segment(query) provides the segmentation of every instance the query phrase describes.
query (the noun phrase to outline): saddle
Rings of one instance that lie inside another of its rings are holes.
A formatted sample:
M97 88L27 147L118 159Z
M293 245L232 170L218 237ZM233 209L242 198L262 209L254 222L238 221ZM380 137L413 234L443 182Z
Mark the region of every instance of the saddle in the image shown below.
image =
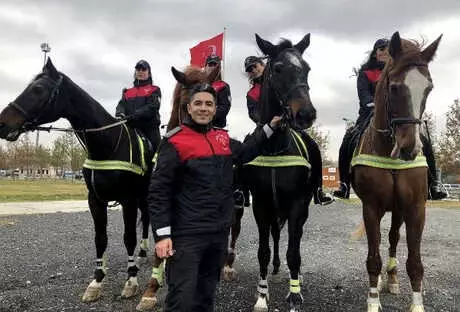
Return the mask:
M128 143L129 151L121 151L118 147L115 151L112 159L102 160L98 160L86 159L83 165L84 168L95 170L117 170L128 171L142 176L151 170L151 163L146 161L146 159L150 159L153 154L153 150L151 144L147 138L139 131L123 124L123 128L128 138Z

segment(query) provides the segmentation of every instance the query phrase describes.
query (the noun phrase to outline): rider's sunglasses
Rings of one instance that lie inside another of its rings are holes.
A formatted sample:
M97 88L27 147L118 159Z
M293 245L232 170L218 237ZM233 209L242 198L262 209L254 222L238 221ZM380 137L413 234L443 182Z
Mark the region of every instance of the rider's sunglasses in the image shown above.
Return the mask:
M255 65L252 65L248 67L247 66L246 71L247 73L251 73L256 67Z

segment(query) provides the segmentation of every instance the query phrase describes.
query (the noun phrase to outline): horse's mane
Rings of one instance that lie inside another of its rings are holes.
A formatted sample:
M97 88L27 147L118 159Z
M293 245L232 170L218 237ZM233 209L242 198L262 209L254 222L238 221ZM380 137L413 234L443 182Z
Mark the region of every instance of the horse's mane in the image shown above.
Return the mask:
M190 86L199 83L209 82L208 77L205 71L198 67L192 66L187 66L184 72L183 72L186 78L186 85L181 83L177 82L173 93L172 106L171 114L170 119L167 126L167 131L169 131L180 125L187 115L187 111L185 103L188 103L189 92L183 92L188 90Z

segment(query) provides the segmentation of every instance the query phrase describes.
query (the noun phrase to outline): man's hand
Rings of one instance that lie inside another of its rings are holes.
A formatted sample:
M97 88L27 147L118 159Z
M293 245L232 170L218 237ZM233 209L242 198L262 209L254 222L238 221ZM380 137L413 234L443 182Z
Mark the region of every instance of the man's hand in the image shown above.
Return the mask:
M282 117L278 116L274 116L269 125L270 125L270 126L273 130L279 127L280 123L281 123Z
M173 255L174 253L173 249L172 248L172 240L169 238L167 238L156 242L155 247L157 257L162 258L167 258Z

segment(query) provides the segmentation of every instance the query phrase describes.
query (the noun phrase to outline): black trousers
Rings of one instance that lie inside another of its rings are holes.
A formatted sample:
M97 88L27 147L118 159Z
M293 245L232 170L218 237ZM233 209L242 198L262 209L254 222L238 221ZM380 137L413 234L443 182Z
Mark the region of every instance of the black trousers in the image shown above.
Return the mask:
M173 238L173 247L175 254L167 260L166 279L168 286L168 292L166 298L164 312L210 312L214 311L214 302L216 289L224 263L228 245L228 230L220 233L192 235Z
M136 128L151 142L152 147L154 153L158 147L159 143L161 139L160 132L158 127L150 126L146 127L140 127Z
M316 189L322 187L322 159L321 152L318 145L309 134L305 131L300 131L303 139L307 147L310 163L312 167L311 170L311 180L315 188Z

